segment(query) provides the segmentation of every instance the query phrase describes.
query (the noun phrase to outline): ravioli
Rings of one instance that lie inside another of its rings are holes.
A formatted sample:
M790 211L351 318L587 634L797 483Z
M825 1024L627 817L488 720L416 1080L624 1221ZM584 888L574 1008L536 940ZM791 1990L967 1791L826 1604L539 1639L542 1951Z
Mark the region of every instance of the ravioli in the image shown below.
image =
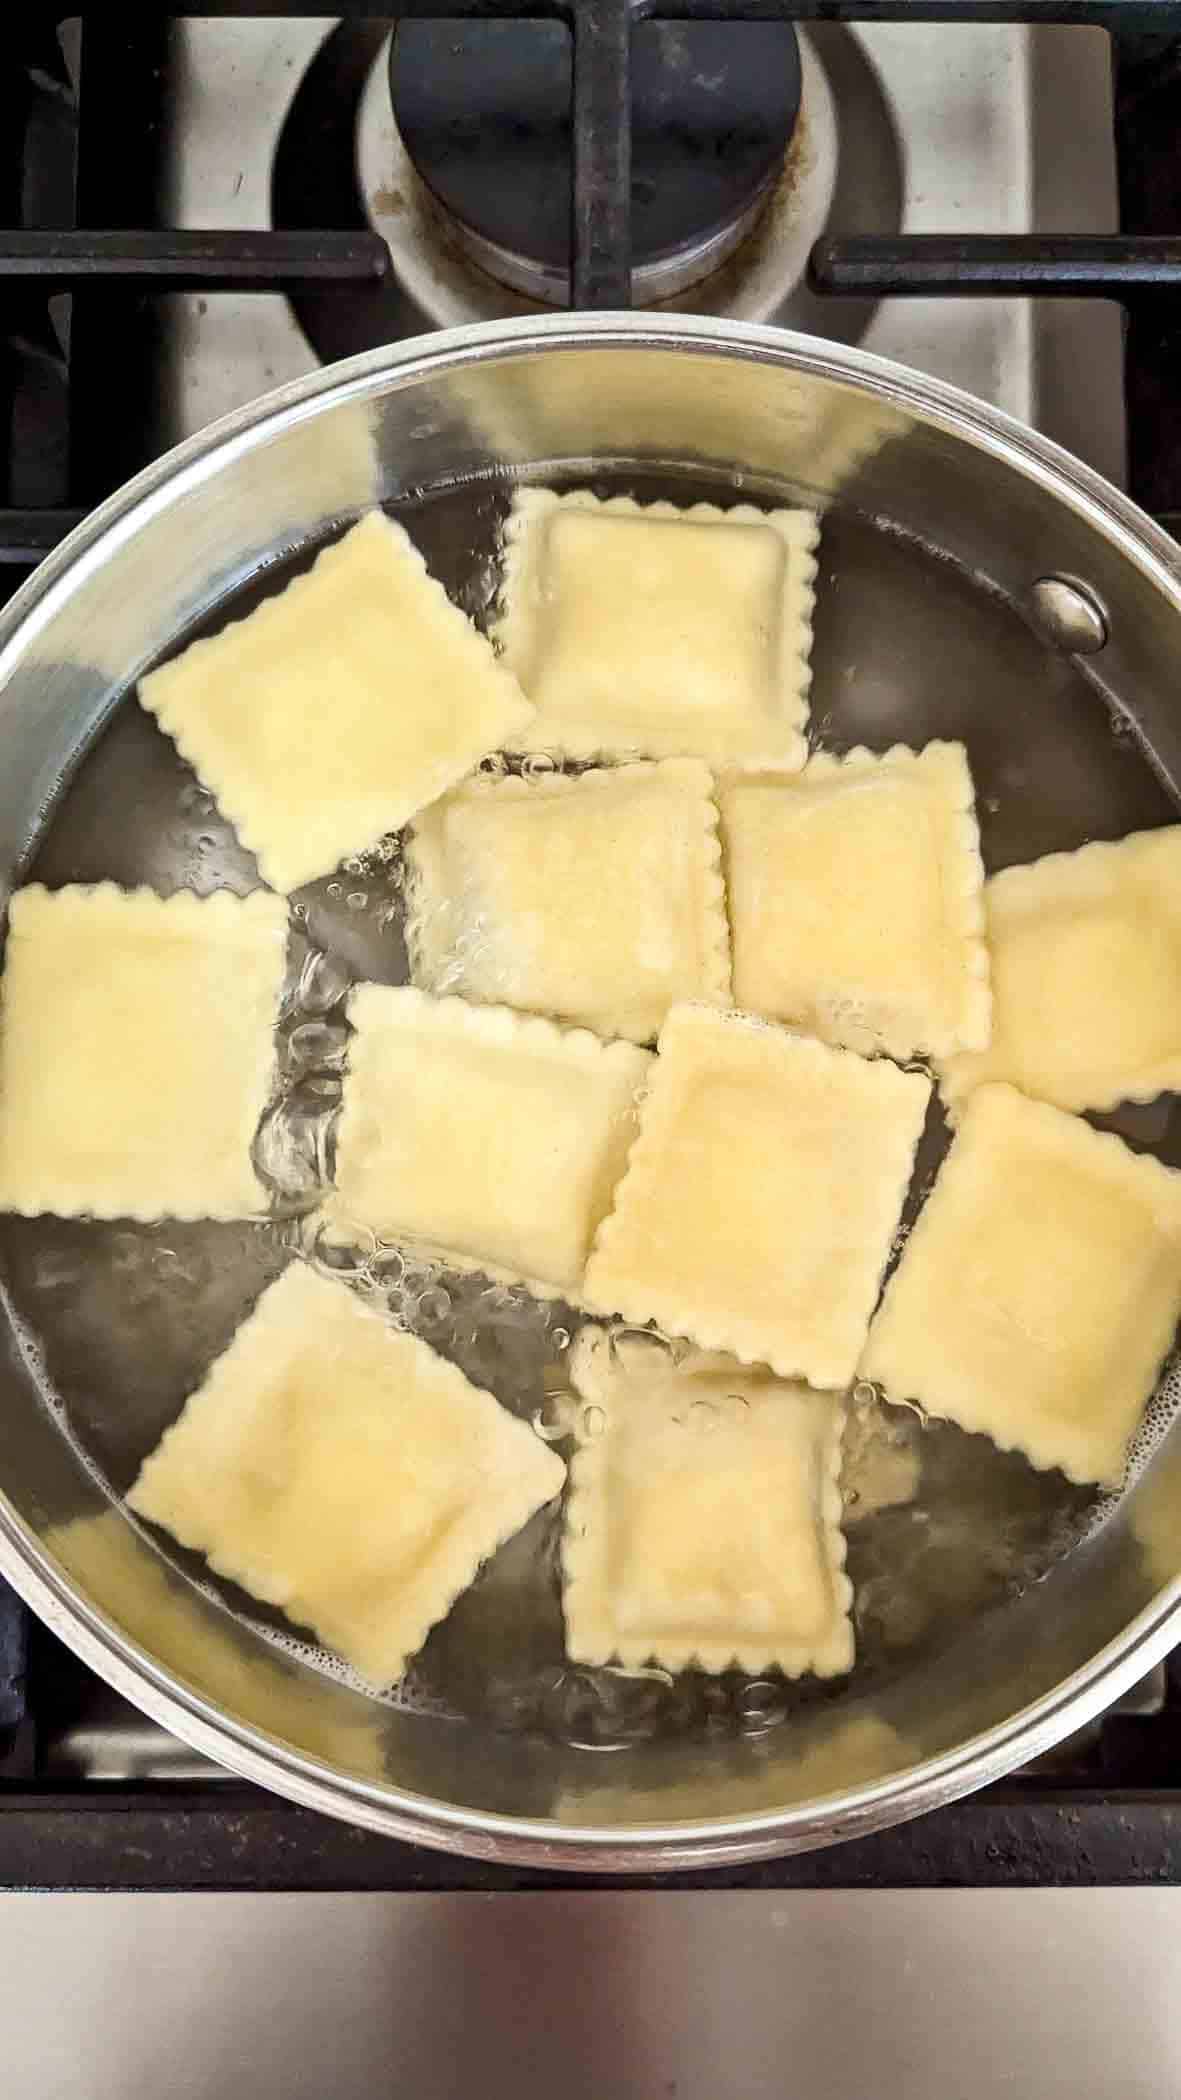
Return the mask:
M931 1088L925 1077L787 1032L751 1017L692 1005L675 1007L664 1024L636 1144L610 1214L599 1229L585 1276L585 1300L593 1310L659 1324L665 1330L823 1388L844 1388L856 1369L905 1194Z
M261 1212L267 1199L252 1166L251 1147L271 1086L275 1065L273 1032L285 973L287 912L283 902L269 893L159 896L145 889L126 892L104 883L50 891L34 883L12 897L0 1016L0 1208L34 1214L231 1219Z
M980 1083L999 1080L1066 1110L1110 1108L1125 1100L1144 1101L1181 1087L1181 829L1181 824L1046 857L1030 865L1009 867L986 883L985 901L994 990L993 1041L981 1054L952 1057L941 1070L941 1088L952 1110Z
M678 1362L660 1341L586 1327L577 1340L571 1363L572 1382L585 1403L582 1434L572 1468L563 1547L568 1651L576 1662L758 1671L777 1665L789 1676L837 1674L852 1667L851 1585L845 1575L839 1476L843 1407L838 1396L783 1382L720 1354L693 1353Z
M378 511L367 514L284 590L140 680L139 697L212 792L274 889L287 892L333 869L345 855L364 850L406 821L472 768L484 753L523 731L533 713L515 680L433 577L403 529Z
M308 1627L376 1686L394 1681L486 1557L561 1490L565 1469L555 1454L528 1428L416 1337L396 1331L340 1284L297 1262L272 1284L141 1470L128 1498L131 1508L207 1558L215 1570Z
M417 990L365 984L353 989L348 1010L353 1029L338 1140L334 1216L453 1263L566 1294L578 1291L594 1230L608 1207L636 1128L636 1097L652 1063L649 1054L624 1042L605 1045L585 1030L563 1031L545 1019L519 1016L502 1007L474 1007L457 998L434 999Z
M897 745L880 757L860 748L841 758L817 754L799 774L751 771L727 775L720 791L732 934L735 999L742 1006L802 1028L826 1041L901 1058L987 1047L990 1029L988 957L983 938L983 876L971 778L962 744L934 742L918 752Z
M417 819L407 853L410 902L406 934L416 983L435 993L455 992L479 1002L499 1002L643 1043L654 1039L671 1003L690 998L729 1003L728 936L712 776L698 760L669 760L537 779L477 777L435 804Z
M1075 1482L1119 1485L1128 1449L1181 1315L1181 1175L1069 1115L996 1083L973 1092L949 1155L888 1287L864 1353L860 1375L880 1383L893 1401L908 1401L1026 1455L1039 1469L1058 1467Z
M638 504L629 498L527 488L516 491L506 533L501 609L494 631L504 657L539 710L512 746L576 758L605 755L696 756L714 763L762 762L798 767L804 763L817 519L812 511Z

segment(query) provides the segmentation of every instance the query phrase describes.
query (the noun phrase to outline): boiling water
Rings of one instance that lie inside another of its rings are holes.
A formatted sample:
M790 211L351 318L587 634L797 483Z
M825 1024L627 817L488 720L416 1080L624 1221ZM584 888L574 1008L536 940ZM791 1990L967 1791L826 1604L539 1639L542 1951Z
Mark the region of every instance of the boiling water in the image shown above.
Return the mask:
M405 982L401 841L393 836L296 895L274 1098L257 1137L256 1162L273 1199L268 1219L240 1225L0 1219L0 1269L48 1404L78 1450L116 1499L262 1290L293 1257L321 1264L432 1345L568 1453L577 1404L566 1369L579 1318L574 1309L421 1260L403 1246L331 1242L310 1217L331 1173L334 1127L348 1051L344 999L355 978ZM825 522L814 652L813 725L830 749L959 736L969 747L988 868L1175 819L1175 812L1138 748L1069 663L1047 653L1014 614L945 563L850 517ZM967 1639L976 1616L1034 1581L1106 1518L1112 1503L943 1423L928 1422L859 1388L853 1397L846 1475L848 1566L856 1590L857 1682L899 1674L948 1638ZM605 1751L674 1731L762 1736L803 1705L841 1698L840 1684L571 1667L564 1659L559 1578L560 1514L544 1510L495 1556L427 1642L392 1701ZM79 769L40 844L29 875L52 884L109 878L160 890L256 887L256 865L156 724L128 700ZM491 482L423 500L402 513L436 574L477 619L488 613L504 492ZM338 1676L349 1674L298 1630L162 1538L171 1563L303 1663ZM1173 1164L1181 1164L1181 1122L1168 1101L1097 1120ZM895 1257L948 1141L937 1106L930 1116ZM1138 1467L1181 1405L1181 1372L1165 1377L1133 1456ZM601 487L688 501L719 495L718 487L616 478ZM279 568L220 612L216 626L283 584L310 556ZM997 706L973 667L992 654L1003 691L1022 693L1021 720Z

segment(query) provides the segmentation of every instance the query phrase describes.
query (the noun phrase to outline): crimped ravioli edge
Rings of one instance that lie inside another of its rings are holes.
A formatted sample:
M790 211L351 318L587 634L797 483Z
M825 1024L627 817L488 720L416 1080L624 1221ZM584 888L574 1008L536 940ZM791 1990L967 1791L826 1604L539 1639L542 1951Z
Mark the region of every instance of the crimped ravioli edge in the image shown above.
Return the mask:
M755 1675L776 1667L792 1680L808 1674L832 1678L852 1669L855 1643L851 1614L854 1592L848 1573L841 1488L842 1444L846 1410L839 1395L832 1395L832 1423L824 1444L820 1466L821 1503L816 1515L833 1589L832 1618L826 1637L779 1646L754 1647L707 1640L651 1649L643 1637L617 1639L606 1598L598 1593L586 1565L591 1550L590 1525L602 1504L601 1470L608 1436L580 1441L569 1466L561 1549L567 1651L573 1660L593 1667L616 1662L629 1669L651 1665L675 1671L697 1667L713 1674L733 1668ZM583 1403L607 1406L606 1388L594 1362L598 1349L607 1345L608 1328L597 1324L582 1328L572 1348L570 1366L571 1380ZM586 1639L573 1636L569 1604L571 1592L582 1592L578 1606Z

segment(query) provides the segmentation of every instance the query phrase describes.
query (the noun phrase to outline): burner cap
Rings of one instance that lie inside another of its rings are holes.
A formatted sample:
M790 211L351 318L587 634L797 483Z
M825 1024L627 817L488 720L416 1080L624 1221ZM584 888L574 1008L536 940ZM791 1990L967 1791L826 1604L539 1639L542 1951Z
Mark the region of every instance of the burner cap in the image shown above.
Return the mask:
M571 115L572 54L570 37L560 24L540 21L450 21L404 21L391 39L390 86L395 121L412 162L474 259L491 274L532 296L566 304L570 253ZM635 27L632 49L632 271L651 296L668 296L716 266L744 235L783 163L800 107L800 60L795 31L789 23L645 22Z

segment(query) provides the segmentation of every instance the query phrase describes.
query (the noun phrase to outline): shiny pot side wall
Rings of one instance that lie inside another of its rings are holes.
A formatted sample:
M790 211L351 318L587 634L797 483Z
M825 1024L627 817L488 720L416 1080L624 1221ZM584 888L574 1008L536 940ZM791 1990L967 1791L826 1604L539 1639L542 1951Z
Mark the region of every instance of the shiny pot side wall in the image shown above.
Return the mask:
M977 404L865 358L774 333L701 323L557 322L481 329L353 361L246 412L174 454L113 501L42 568L0 623L0 873L9 888L71 768L142 666L173 636L260 568L364 505L486 475L624 464L687 473L750 497L807 496L880 525L882 549L936 552L949 583L929 593L932 659L1019 725L1033 651L1082 710L1114 704L1141 731L1164 786L1181 781L1181 726L1172 698L1181 605L1167 543L1092 477ZM1159 1592L1181 1569L1181 1447L1173 1437L1102 1536L981 1626L978 1638L932 1655L885 1688L841 1696L793 1729L726 1746L677 1741L597 1757L386 1710L285 1660L221 1607L176 1579L107 1499L45 1408L31 1347L10 1319L2 1337L0 1566L84 1657L181 1734L259 1781L361 1822L484 1855L606 1867L728 1858L815 1844L912 1813L1012 1766L1116 1695L1171 1639ZM1105 607L1110 639L1086 668L1051 658L1020 617L1036 578L1054 572L1083 578ZM889 697L889 633L865 691Z

